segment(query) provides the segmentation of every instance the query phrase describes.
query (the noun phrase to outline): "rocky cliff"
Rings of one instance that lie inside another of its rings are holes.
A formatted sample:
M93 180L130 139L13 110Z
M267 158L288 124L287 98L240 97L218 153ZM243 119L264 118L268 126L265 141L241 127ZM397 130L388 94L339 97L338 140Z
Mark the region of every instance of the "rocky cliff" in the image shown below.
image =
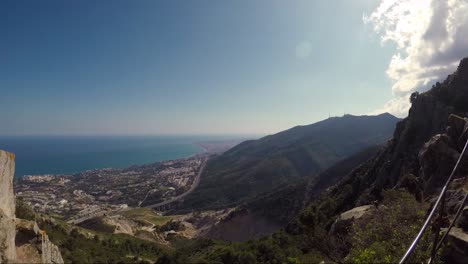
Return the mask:
M15 164L13 154L0 150L0 263L4 263L12 261L16 259L15 240L15 201L13 189L13 180Z
M64 263L60 251L57 246L51 243L47 235L44 231L40 230L36 222L19 219L15 218L15 198L13 190L13 180L15 167L14 154L0 150L0 263Z
M27 220L17 219L16 225L17 233L16 237L17 255L16 261L22 263L64 263L59 248L49 240L48 235L42 230L38 226L36 222Z
M376 155L353 170L336 185L321 194L320 198L312 202L300 216L301 222L314 227L318 222L329 231L331 225L330 221L344 212L358 206L373 204L377 205L383 200L386 189L394 189L405 188L419 200L432 204L451 172L459 156L468 137L468 57L461 61L457 71L441 83L437 82L430 90L424 93L414 93L411 97L412 106L407 118L398 123L392 139ZM464 178L468 177L468 157L465 157L460 164L454 182L450 185L446 195L447 199L445 206L447 219L453 218L455 212L461 205L461 201L466 191L463 187ZM450 263L464 263L468 258L466 251L468 247L468 233L462 232L454 233L450 232L449 239L455 247L446 247L450 252L443 256ZM295 233L297 226L291 224L287 229ZM463 225L458 224L454 230L463 230ZM319 215L321 219L309 217ZM343 258L341 251L337 256ZM447 227L448 221L441 226ZM347 255L347 250L341 250Z
M432 89L424 93L414 93L411 97L412 105L408 117L398 123L391 141L378 154L361 166L357 168L330 192L336 197L346 185L351 186L353 191L342 197L345 202L337 209L342 210L350 210L353 206L367 204L379 198L382 190L386 188L392 188L396 186L413 188L415 193L421 197L435 194L442 186L443 176L428 175L430 172L429 163L430 156L421 157L420 152L424 146L434 135L446 133L447 125L456 126L455 124L449 124L449 115L454 114L462 118L468 116L468 57L461 61L457 70L454 74L448 76L444 82L435 84ZM445 144L457 144L456 151L459 152L460 142L450 143L447 137L453 137L454 128L447 131L448 135L433 139L439 145L435 148L441 148ZM438 160L442 164L448 162L452 164L457 152L447 153L446 160ZM446 174L443 168L437 172L431 172L439 175Z

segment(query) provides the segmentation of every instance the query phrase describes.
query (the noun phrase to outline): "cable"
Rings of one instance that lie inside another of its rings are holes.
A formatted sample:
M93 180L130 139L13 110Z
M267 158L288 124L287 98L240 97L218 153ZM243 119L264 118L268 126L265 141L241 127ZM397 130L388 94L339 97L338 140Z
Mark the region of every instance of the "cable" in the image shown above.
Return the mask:
M442 190L438 198L431 211L422 227L414 240L408 249L405 254L401 259L399 263L400 264L404 264L405 262L409 257L424 233L433 217L436 210L443 196L444 196L448 186L452 180L453 177L466 151L468 144L468 137L467 140L461 153L453 169Z

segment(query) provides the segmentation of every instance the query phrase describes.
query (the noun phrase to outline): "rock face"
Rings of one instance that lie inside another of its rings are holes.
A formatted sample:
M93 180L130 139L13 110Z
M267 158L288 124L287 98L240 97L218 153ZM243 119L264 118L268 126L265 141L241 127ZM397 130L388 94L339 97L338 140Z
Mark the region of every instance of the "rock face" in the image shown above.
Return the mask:
M59 264L64 263L61 253L58 247L50 241L47 235L44 235L44 243L42 243L42 263L55 263Z
M439 134L430 139L423 147L419 153L420 175L424 181L424 191L427 193L435 193L436 189L444 185L448 175L450 174L459 156L459 153L454 146L450 137L445 134Z
M49 238L44 232L40 230L36 222L19 219L15 218L15 198L13 190L13 181L15 165L13 154L0 150L0 263L64 263L60 252L57 246L50 242Z
M401 186L406 177L410 175L414 182L421 186L413 186L415 190L421 190L420 197L426 197L435 193L442 187L443 183L461 150L460 146L467 136L466 132L467 124L465 119L468 115L468 57L461 61L456 73L448 76L444 82L435 84L431 90L421 94L415 93L411 96L412 105L408 117L397 124L393 137L382 151L355 170L332 189L329 195L339 196L341 191L346 185L352 186L353 192L342 198L344 202L340 210L348 210L359 205L368 204L381 197L381 190ZM467 168L466 164L460 167ZM437 136L432 137L439 134L446 134Z
M453 114L448 117L448 126L445 134L438 134L431 138L428 142L424 144L419 153L420 176L424 183L424 189L425 193L432 194L443 185L450 174L465 144L468 133L468 118L462 118ZM462 159L456 176L464 176L468 171L468 163L466 159Z
M433 202L449 176L464 146L468 136L468 58L464 58L461 62L456 72L448 77L444 82L435 84L432 89L422 94L414 93L411 97L412 106L407 117L398 124L393 137L382 151L357 168L326 194L334 199L341 201L337 206L336 214L343 212L359 205L368 204L375 200L382 198L382 190L389 188L396 188L405 187L419 199ZM449 242L445 249L448 253L443 255L448 263L468 263L468 239L466 214L466 209L457 225L449 234ZM462 160L453 181L446 194L446 209L449 218L453 216L460 205L466 191L463 187L464 177L468 177L468 156Z
M16 227L17 231L16 239L17 251L17 262L24 263L65 263L57 246L50 241L46 233L39 228L36 222L27 220L17 219Z
M15 239L15 201L13 189L13 182L15 163L13 154L0 150L0 263L4 263L16 260Z

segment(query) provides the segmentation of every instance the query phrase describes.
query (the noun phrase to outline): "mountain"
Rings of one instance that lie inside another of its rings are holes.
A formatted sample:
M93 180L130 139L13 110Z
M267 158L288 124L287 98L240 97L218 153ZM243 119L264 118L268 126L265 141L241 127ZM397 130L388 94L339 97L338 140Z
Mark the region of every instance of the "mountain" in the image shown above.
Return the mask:
M421 152L424 146L434 135L446 133L446 127L452 127L448 130L455 130L455 126L448 117L453 114L463 117L468 116L468 57L461 61L457 70L454 74L448 76L446 80L441 83L437 82L429 91L420 94L416 92L411 97L412 104L408 117L397 124L393 138L380 153L368 161L363 167L356 171L335 188L337 192L345 185L349 184L355 186L354 195L345 199L350 205L354 202L361 204L367 203L380 196L381 191L386 188L391 188L403 184L403 180L410 176L419 180L421 191L426 195L431 195L439 188L444 181L435 181L423 176L424 170L421 163ZM460 142L454 142L453 144L460 144ZM446 163L453 162L447 160Z
M366 247L361 247L357 258L374 253L375 257L366 262L398 261L414 238L422 224L428 208L440 191L452 170L468 137L468 57L460 62L456 72L450 75L441 83L437 82L429 91L422 93L413 93L411 97L411 106L408 117L397 124L393 137L382 150L342 179L333 187L322 193L319 198L313 200L301 214L299 218L300 225L292 224L288 226L289 232L315 238L314 247L322 247L322 253L336 260L342 259L350 252L352 256L356 251L352 242L342 238L354 234L337 231L336 223L347 214L351 214L367 208L372 204L383 202L387 208L393 206L395 210L400 210L402 205L413 204L412 208L400 214L387 210L375 210L366 217L363 223L353 227L363 232L357 235L360 242L368 240ZM468 246L467 232L468 230L467 211L466 207L463 215L447 238L450 243L441 252L441 261L448 263L466 263L468 256L465 251ZM446 217L452 219L457 209L462 205L464 176L468 175L468 161L465 157L460 164L454 183L450 186L446 195ZM432 244L431 230L428 230L421 241L419 249L408 263L427 261ZM407 191L420 202L418 206L406 198L402 202L395 198L395 193L388 195L389 191L398 189ZM392 236L382 237L382 230L393 230ZM414 219L407 219L406 215L419 211ZM395 251L381 252L379 250L393 247ZM394 226L383 226L382 218L387 223L394 223ZM447 227L449 222L442 222L442 228ZM375 232L374 225L380 230ZM314 230L313 234L306 230ZM404 230L410 226L410 230ZM400 232L399 237L395 234Z
M306 206L284 229L262 237L245 242L219 244L203 241L182 254L187 259L197 259L201 262L247 263L398 263L417 234L443 185L461 152L464 144L468 138L468 58L461 61L457 71L441 83L437 83L426 93L414 93L411 97L412 104L408 117L398 123L391 139L370 158L353 168L353 162L338 165L323 172L323 176L310 179L308 189L314 193L314 186L322 186L321 179L329 178L338 181L334 186L305 199ZM456 211L461 208L462 214L448 235L447 242L438 252L435 263L468 263L468 208L462 203L466 192L466 178L468 174L468 160L466 156L461 162L454 181L448 188L445 199L445 215L438 221L434 221L424 233L407 263L425 263L431 255L437 223L444 230L453 219ZM261 210L285 216L292 212L287 208L296 207L297 193L301 188L290 185L279 191L247 203L247 211L256 213ZM221 222L222 227L212 230L212 237L223 238L230 235L232 240L244 240L237 232L248 229L252 214L245 216L245 209ZM166 257L174 263L184 259L178 254ZM255 201L261 206L255 207ZM324 185L331 184L325 180Z
M344 177L354 169L372 157L382 147L378 146L374 146L366 149L336 163L312 179L304 178L287 185L281 186L274 190L263 195L254 198L246 202L228 215L217 224L208 230L209 231L203 236L207 237L227 241L243 241L262 236L276 231L284 227L293 219L298 215L307 203L322 191L331 186Z
M368 147L385 143L390 137L399 119L386 113L375 116L361 116L345 115L341 117L334 117L309 125L295 127L285 131L256 140L246 141L218 156L211 158L201 178L200 184L194 192L184 200L183 206L184 210L222 208L235 205L261 194L264 194L284 185L289 184L304 177L313 176L326 169L335 163Z

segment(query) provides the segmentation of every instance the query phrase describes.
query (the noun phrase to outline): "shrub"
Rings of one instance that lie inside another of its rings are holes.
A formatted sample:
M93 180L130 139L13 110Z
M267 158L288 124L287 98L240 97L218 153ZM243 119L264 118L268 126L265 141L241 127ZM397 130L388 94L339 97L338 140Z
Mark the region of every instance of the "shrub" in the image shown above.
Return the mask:
M352 248L346 260L356 263L397 263L403 255L419 231L424 221L427 208L425 204L417 202L412 195L406 192L402 191L389 190L384 192L384 196L383 205L374 213L366 215L356 221L353 227L352 240ZM408 263L423 263L427 261L431 251L432 241L428 230L423 236L411 257Z
M16 200L16 217L22 219L33 221L35 221L36 217L36 215L32 208L22 200L24 199L20 197Z

